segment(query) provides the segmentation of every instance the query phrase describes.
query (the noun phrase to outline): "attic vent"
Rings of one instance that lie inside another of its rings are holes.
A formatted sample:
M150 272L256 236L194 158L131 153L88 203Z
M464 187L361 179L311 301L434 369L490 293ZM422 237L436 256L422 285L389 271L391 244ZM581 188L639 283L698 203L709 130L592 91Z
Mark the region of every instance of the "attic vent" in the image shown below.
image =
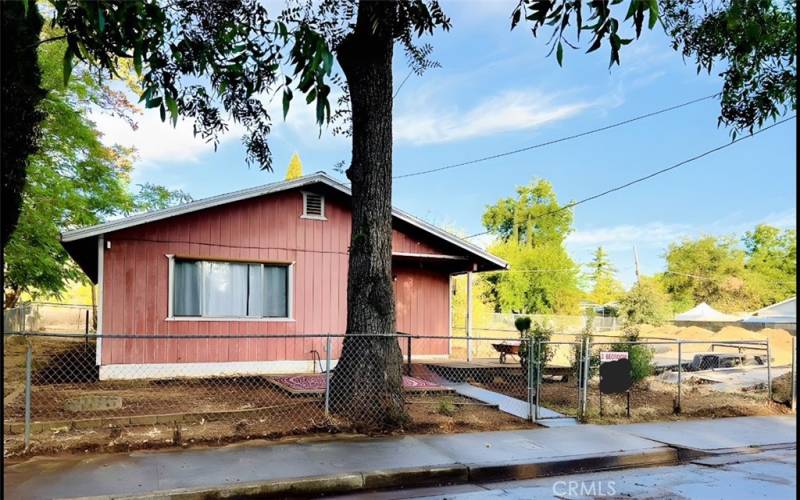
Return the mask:
M321 219L325 219L324 198L322 195L308 192L303 192L304 206L303 218Z

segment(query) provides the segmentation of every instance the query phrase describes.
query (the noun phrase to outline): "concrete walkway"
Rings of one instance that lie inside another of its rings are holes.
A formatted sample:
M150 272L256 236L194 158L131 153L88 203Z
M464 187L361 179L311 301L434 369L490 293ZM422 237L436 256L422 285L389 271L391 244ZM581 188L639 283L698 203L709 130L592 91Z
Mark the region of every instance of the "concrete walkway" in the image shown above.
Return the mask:
M627 424L608 426L617 431L677 447L709 453L722 452L753 447L765 447L797 442L796 420L794 415L781 416L743 417L665 422Z
M15 499L35 499L60 497L142 495L158 491L173 498L189 498L222 490L225 495L240 496L314 492L343 493L378 488L437 484L499 481L587 471L677 463L678 451L669 444L715 450L725 448L792 443L797 440L794 419L779 417L746 418L609 426L585 425L570 427L497 432L354 440L299 444L277 444L255 441L218 448L139 452L68 458L39 458L4 468L4 497Z
M483 389L467 383L448 383L447 386L455 391L459 394L485 403L496 405L502 411L526 420L530 419L530 408L527 402L496 392ZM572 425L577 425L576 419L567 416L541 406L539 408L539 417L541 420L536 423L545 427L560 427Z

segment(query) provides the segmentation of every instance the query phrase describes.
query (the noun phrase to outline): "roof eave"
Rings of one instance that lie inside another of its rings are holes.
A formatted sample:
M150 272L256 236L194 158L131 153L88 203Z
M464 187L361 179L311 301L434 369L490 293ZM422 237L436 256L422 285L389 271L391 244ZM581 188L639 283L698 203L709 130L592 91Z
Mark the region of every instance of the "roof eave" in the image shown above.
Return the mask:
M101 235L111 232L213 207L268 194L294 189L312 184L322 183L352 197L351 189L322 172L289 181L284 181L216 196L178 206L141 214L84 228L66 231L61 234L61 242L70 242ZM399 209L392 207L392 216L436 236L486 261L501 270L508 269L508 263L475 245Z

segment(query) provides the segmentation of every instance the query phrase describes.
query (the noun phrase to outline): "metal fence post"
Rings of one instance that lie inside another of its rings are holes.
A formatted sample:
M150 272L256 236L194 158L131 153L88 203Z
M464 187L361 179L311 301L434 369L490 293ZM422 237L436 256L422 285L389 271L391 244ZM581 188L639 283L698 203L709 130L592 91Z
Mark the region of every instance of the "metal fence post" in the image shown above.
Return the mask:
M31 382L32 360L32 347L29 339L27 339L25 375L25 397L24 448L26 452L29 448L30 444L31 424Z
M682 380L682 344L680 340L678 340L678 361L677 396L677 412L681 414L681 402Z
M329 415L330 397L330 385L331 363L331 358L332 344L330 334L328 334L326 338L326 365L325 388L325 416Z
M591 346L591 339L587 338L586 341L586 345L584 355L584 370L583 391L582 410L584 413L584 418L588 412L588 383L590 376L590 368Z
M772 401L772 388L771 365L771 352L769 339L766 340L767 354L767 377L768 395L769 401Z
M797 375L796 358L796 336L792 336L792 354L791 377L791 407L792 411L796 411L796 379Z
M534 340L534 350L536 358L535 384L535 420L539 420L540 410L539 408L540 402L541 372L542 370L540 359L540 354L541 344L538 340Z
M529 410L529 417L532 422L535 422L537 418L537 414L535 406L535 400L533 374L532 355L533 351L530 338L522 340L526 343L527 354L526 373L526 381Z
M583 397L582 393L583 389L583 379L585 375L583 368L583 361L584 345L588 338L586 337L582 337L579 343L574 346L576 354L577 382L578 393L577 410L576 414L578 418L582 418L583 414L583 409L582 405Z

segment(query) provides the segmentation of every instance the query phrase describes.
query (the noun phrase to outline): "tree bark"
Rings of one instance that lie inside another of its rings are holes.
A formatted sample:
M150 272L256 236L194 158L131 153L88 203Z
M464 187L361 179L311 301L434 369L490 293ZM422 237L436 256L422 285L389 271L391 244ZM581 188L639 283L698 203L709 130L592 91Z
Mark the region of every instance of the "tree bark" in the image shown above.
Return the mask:
M349 251L347 329L340 358L331 381L331 405L334 411L360 424L394 427L402 424L406 418L402 393L402 355L396 338L388 335L395 335L395 305L391 261L392 233L391 198L392 176L392 60L394 37L391 29L397 8L395 2L377 2L363 1L359 4L355 29L343 39L336 51L338 60L346 77L350 93L352 116L352 159L347 174L352 184L352 225Z
M0 162L2 166L2 223L1 236L4 249L17 225L22 203L22 193L25 185L27 160L30 155L36 152L38 145L39 125L44 116L37 106L47 93L39 87L41 80L36 47L42 27L42 19L38 12L37 1L29 1L27 14L21 1L2 1L0 7L2 18L2 82L1 86L2 116L2 148L0 154Z

